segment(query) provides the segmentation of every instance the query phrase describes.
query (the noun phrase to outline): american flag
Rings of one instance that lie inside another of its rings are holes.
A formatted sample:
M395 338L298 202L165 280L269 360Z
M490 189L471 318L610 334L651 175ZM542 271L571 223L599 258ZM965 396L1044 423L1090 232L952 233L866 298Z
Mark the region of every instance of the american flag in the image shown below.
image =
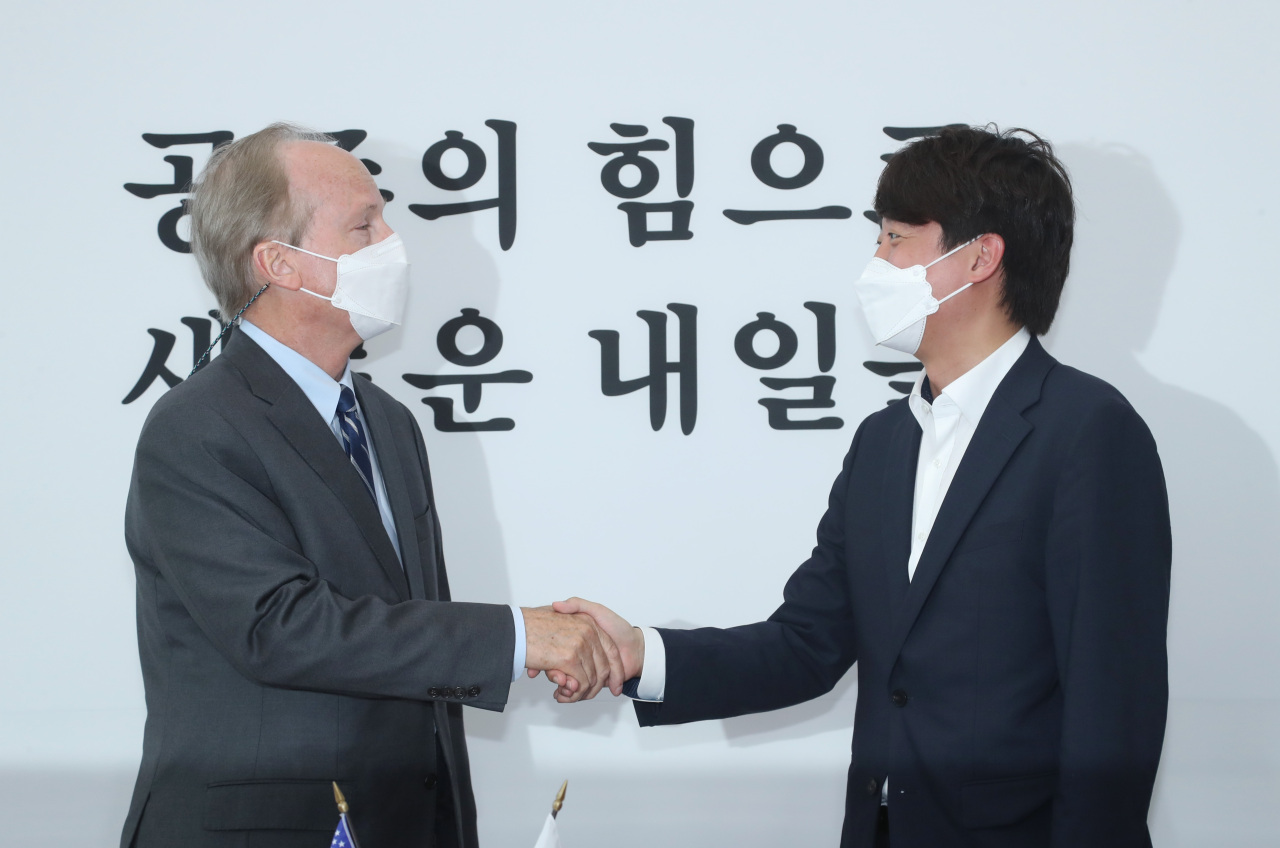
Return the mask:
M348 821L347 814L342 813L333 837L331 848L359 848L358 844L351 829Z

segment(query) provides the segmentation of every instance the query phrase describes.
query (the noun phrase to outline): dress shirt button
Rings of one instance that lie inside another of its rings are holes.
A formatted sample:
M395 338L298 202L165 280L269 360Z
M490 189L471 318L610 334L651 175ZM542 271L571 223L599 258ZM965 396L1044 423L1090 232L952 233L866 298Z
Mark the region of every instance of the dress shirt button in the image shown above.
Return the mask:
M465 698L467 693L466 689L460 686L455 688L453 694L458 698Z
M481 690L479 686L472 686L468 691L468 695L473 698L477 697L481 694Z
M878 782L874 778L869 780L866 786L866 791L869 796L874 796L879 788Z
M437 785L437 777L434 773L428 775L424 780L424 785L427 790L434 790Z
M932 465L936 468L941 468L942 464L940 459L933 459Z
M916 534L916 539L922 542L926 540L927 534L923 531L921 531Z
M891 699L895 706L903 707L909 702L909 695L905 690L897 689L892 692Z

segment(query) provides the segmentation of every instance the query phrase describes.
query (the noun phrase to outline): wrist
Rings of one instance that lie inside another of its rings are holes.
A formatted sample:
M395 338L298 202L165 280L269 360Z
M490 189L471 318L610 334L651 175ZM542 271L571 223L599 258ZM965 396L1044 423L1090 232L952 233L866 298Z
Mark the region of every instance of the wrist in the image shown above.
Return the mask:
M643 673L645 652L645 641L642 628L637 626L633 626L635 664L634 673L630 676L637 677Z

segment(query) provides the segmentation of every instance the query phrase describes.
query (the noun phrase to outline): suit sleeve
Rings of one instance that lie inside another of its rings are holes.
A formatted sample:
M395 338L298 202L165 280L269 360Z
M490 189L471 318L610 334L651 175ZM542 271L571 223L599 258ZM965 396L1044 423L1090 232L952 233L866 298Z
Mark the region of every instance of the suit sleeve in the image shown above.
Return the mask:
M1163 738L1168 700L1166 632L1169 595L1171 544L1167 496L1161 464L1150 431L1127 403L1117 397L1082 420L1075 445L1068 452L1057 489L1046 554L1049 612L1063 700L1059 785L1053 808L1053 846L1149 846L1146 819Z
M828 507L817 527L817 541L809 559L794 572L785 586L783 604L764 622L726 629L661 630L667 663L665 701L658 703L636 701L634 705L641 725L673 724L769 711L811 700L831 690L858 657L845 563L845 499L861 429L829 494Z
M243 676L265 685L360 696L429 700L432 687L465 687L470 705L500 710L507 700L514 639L512 617L508 606L415 600L391 602L373 593L347 598L319 574L316 565L302 554L298 533L280 503L284 493L276 490L255 450L221 412L194 403L159 406L145 427L136 453L126 532L134 559L150 563L206 638ZM352 552L368 553L354 542Z

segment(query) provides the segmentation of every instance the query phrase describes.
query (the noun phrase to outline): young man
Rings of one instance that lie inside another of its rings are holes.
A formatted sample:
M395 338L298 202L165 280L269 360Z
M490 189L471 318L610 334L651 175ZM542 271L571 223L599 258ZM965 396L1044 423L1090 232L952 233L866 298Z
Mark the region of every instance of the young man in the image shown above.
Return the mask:
M855 287L876 342L917 356L925 367L910 396L865 419L856 435L817 531L817 546L786 584L783 604L765 622L724 630L639 630L599 605L573 598L556 609L589 612L619 643L641 725L673 724L781 708L827 693L856 660L859 684L842 845L941 848L949 846L1150 846L1146 817L1161 748L1167 707L1166 631L1171 543L1166 492L1157 449L1144 422L1113 387L1050 358L1037 339L1051 324L1068 271L1074 213L1069 178L1047 143L1030 133L961 128L919 140L892 157L880 179L874 205L882 220L878 250Z

